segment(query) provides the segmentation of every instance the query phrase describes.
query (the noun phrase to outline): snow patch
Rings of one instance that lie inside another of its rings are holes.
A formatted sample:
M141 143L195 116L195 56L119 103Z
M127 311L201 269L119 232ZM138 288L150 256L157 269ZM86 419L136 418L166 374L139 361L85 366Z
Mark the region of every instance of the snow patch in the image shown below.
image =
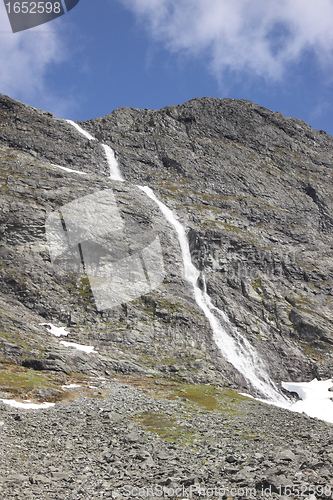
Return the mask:
M34 409L42 409L50 407L54 407L55 403L50 403L44 402L40 404L30 403L22 403L15 400L4 399L0 399L3 403L13 407L15 408Z
M50 333L57 337L63 336L67 336L69 333L70 332L66 332L65 327L57 327L50 323L42 323L39 325L45 326L49 326L50 328Z
M271 401L257 398L245 393L239 393L242 395L264 403L269 404L292 411L292 412L303 413L313 418L317 418L326 422L333 423L333 401L330 399L333 398L333 393L328 390L333 387L333 380L329 379L324 381L319 381L315 378L310 382L282 382L281 384L283 388L290 392L297 393L301 400L295 402L287 401Z
M53 166L59 168L68 172L76 173L82 175L87 175L87 173L85 172L83 172L75 170L65 167L55 164L50 164Z
M333 395L329 390L333 385L332 379L320 381L314 379L310 382L282 382L282 387L290 392L296 392L301 399L301 400L294 403L288 408L291 410L300 413L304 413L311 417L320 419L328 422L333 423L333 403L331 399Z
M83 135L88 139L91 140L96 140L96 138L95 138L89 134L89 133L84 130L77 124L74 121L70 120L66 120L67 122L73 126Z
M75 384L68 384L70 385L65 385L61 386L61 389L66 390L70 389L79 388L81 387L81 385Z
M66 347L72 347L78 350L90 353L94 352L94 346L88 346L82 345L75 343L63 341L59 342L64 345Z

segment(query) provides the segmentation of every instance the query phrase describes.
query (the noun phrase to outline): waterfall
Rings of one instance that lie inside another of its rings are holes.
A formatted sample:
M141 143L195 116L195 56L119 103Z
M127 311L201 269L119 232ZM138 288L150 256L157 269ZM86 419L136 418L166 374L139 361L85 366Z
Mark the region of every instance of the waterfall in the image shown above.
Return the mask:
M199 270L192 264L188 240L183 226L175 217L172 211L156 197L152 189L147 186L136 186L141 190L152 200L156 203L167 220L176 229L181 249L185 278L192 288L195 300L209 322L213 332L213 338L226 360L238 370L251 385L254 390L263 397L271 401L282 404L287 401L279 392L274 383L268 375L264 362L260 359L258 354L245 337L240 334L236 328L232 326L225 313L213 305L205 287L202 291L198 285ZM110 176L112 180L124 181L113 151L109 146L102 143L110 169ZM72 121L66 120L81 133L90 140L96 139ZM233 334L229 334L227 330Z
M122 175L120 171L118 163L116 159L113 151L108 145L104 144L101 145L103 146L110 170L110 177L112 180L123 181L125 180Z
M169 222L175 229L177 233L181 249L185 278L192 287L197 305L201 308L212 328L214 340L224 356L245 378L259 394L272 401L281 402L287 401L278 391L274 383L270 378L264 365L255 349L251 345L230 323L225 313L213 305L205 289L202 292L197 283L200 273L192 263L188 241L184 228L181 223L177 220L171 210L158 199L149 187L138 186L151 199L158 205L161 211ZM233 330L234 337L228 334L217 317L218 314L226 325Z
M213 305L207 292L205 280L203 275L203 291L198 287L199 270L192 264L189 246L184 227L176 218L170 209L156 197L153 191L149 187L136 186L156 203L167 220L176 230L180 245L183 261L185 278L191 287L197 304L203 312L209 322L213 332L213 339L226 360L238 370L251 385L254 390L264 398L259 400L294 411L306 413L311 416L332 422L332 402L330 396L330 390L333 380L323 381L314 380L307 383L282 383L284 388L293 392L297 392L302 399L294 404L280 393L274 383L269 376L265 365L252 345L238 331L230 322L225 313ZM102 144L110 170L110 179L120 181L124 181L113 151L109 146ZM70 120L66 120L90 141L96 139L74 122ZM59 167L71 171L65 167Z
M125 180L122 175L120 171L119 166L114 154L113 150L109 146L105 144L101 144L104 150L105 154L110 170L110 179L118 181L123 181ZM91 135L72 120L65 120L74 127L83 135L90 140L96 140L96 138Z

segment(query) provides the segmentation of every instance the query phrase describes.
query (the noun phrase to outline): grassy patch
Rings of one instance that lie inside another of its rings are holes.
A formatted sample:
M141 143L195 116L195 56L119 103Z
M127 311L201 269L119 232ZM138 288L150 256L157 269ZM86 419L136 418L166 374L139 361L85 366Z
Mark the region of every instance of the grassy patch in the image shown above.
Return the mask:
M0 363L0 391L6 399L15 399L19 401L27 399L37 403L42 401L63 402L75 400L78 396L103 397L103 391L99 391L89 388L92 378L81 374L72 374L68 376L61 373L42 372L26 368L9 363ZM47 388L61 391L55 395L52 395L48 398L38 394L38 389L42 390ZM74 391L61 388L67 384L77 384L81 386Z
M206 410L210 410L210 411L219 409L219 403L217 399L217 390L214 386L200 385L187 385L173 391L174 395L185 399L190 402L194 403Z
M252 288L258 293L260 294L258 295L262 294L261 281L261 277L257 277L256 280L251 283Z
M174 389L172 394L168 397L180 397L191 403L192 403L204 410L211 411L216 411L229 414L238 413L237 407L239 402L248 400L248 398L228 389L223 389L209 385L202 385L196 384L192 385L186 384L187 385L182 385L178 388Z
M148 430L152 432L156 432L161 438L173 441L178 438L179 431L175 418L169 416L164 414L151 411L147 411L139 415L136 420Z
M8 391L15 393L20 393L23 391L31 390L38 387L43 387L50 386L46 378L39 372L34 371L15 366L9 366L6 370L4 365L0 365L0 389Z
M181 400L186 407L186 412L178 412L176 408L172 414L161 411L147 411L135 416L134 420L148 431L156 433L161 438L173 443L183 446L197 447L199 442L206 438L205 431L196 425L192 419L198 413L214 411L225 415L226 419L222 426L228 426L231 419L242 417L240 403L249 400L246 397L227 389L223 389L208 385L202 385L178 384L173 381L166 382L161 380L133 379L128 378L126 383L131 383L136 386L146 390L158 400L165 398L175 400ZM242 427L236 432L240 439L248 440L257 438L258 435Z
M177 445L184 446L193 446L193 442L198 436L196 429L190 428L178 419L173 416L167 415L160 412L148 411L142 413L135 418L136 422L145 428L147 431L156 433L160 438Z
M238 410L239 403L250 400L249 398L229 389L222 388L211 385L195 384L186 384L173 380L168 380L155 378L135 377L128 376L126 377L117 377L117 380L132 385L148 392L158 399L165 398L175 400L180 398L191 405L187 409L196 412L198 408L205 411L217 411L222 413L233 414L241 416L241 414Z

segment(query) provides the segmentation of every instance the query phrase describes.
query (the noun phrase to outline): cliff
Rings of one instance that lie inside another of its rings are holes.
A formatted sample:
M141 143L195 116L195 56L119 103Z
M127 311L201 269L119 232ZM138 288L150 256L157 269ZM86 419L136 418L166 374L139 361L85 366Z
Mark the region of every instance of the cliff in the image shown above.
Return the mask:
M149 185L185 226L194 263L205 280L209 296L247 338L265 361L272 379L309 380L315 376L330 377L333 360L331 356L332 334L332 172L333 138L299 120L286 117L242 100L202 98L156 111L121 108L102 118L79 124L98 140L87 140L70 123L1 95L1 277L2 327L1 346L2 360L45 369L91 373L115 372L175 376L188 382L212 382L244 387L248 386L215 346L209 324L195 302L191 289L184 280L182 260L176 233L157 208L135 185ZM107 189L115 190L121 213L128 229L127 242L135 238L142 247L148 230L160 235L166 276L159 287L132 300L102 311L98 310L86 274L58 273L51 263L45 233L45 221L52 211L74 200ZM80 353L74 357L41 325L43 321L69 327L70 341L93 345L98 353L93 357ZM125 183L111 181L104 151L100 143L108 144L115 152ZM55 165L84 172L88 175L64 171Z

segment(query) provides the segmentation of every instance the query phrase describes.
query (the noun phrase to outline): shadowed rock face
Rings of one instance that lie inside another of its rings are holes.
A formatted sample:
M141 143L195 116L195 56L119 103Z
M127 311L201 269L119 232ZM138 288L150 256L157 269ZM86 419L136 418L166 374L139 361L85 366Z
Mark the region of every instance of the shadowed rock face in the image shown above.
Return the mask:
M223 383L246 388L246 381L225 361L213 342L209 324L196 304L191 289L184 280L182 261L177 236L156 205L134 185L148 185L178 217L187 230L193 261L201 272L201 287L206 282L208 292L213 301L251 342L266 362L271 377L278 382L282 379L307 380L315 376L331 377L333 332L332 296L333 259L332 176L333 138L299 120L288 118L244 100L202 98L156 111L121 108L102 118L80 123L97 141L88 140L66 122L0 95L0 215L1 295L0 360L50 370L101 374L114 372L177 376L187 381ZM163 255L165 275L162 283L155 289L111 309L98 310L86 272L61 272L52 265L45 233L45 222L52 212L73 201L104 190L113 190L121 217L126 227L125 236L115 240L114 255L128 254L131 244L136 252L152 241L151 234L159 236ZM41 325L44 321L68 327L68 341L95 346L95 355L67 349ZM111 181L101 143L108 144L115 151L125 183ZM52 164L64 166L87 174L67 173Z

